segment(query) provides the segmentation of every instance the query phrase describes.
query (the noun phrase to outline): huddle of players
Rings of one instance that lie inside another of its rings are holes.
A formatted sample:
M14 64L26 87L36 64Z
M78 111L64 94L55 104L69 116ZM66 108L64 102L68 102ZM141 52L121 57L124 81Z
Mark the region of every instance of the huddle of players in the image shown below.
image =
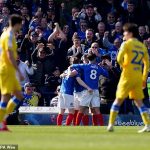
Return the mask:
M57 117L57 125L62 125L63 117L65 111L67 108L69 112L66 121L66 125L71 125L73 121L73 125L80 125L80 124L82 120L83 125L89 125L89 118L88 114L89 108L90 107L93 114L92 121L94 126L95 125L103 125L103 118L100 112L100 98L98 89L99 77L101 75L108 77L108 71L103 68L96 63L96 55L94 54L88 54L84 56L83 57L83 64L79 64L79 60L75 57L71 58L71 65L62 75L61 73L62 83L60 89L58 106L60 109L59 108L59 113Z

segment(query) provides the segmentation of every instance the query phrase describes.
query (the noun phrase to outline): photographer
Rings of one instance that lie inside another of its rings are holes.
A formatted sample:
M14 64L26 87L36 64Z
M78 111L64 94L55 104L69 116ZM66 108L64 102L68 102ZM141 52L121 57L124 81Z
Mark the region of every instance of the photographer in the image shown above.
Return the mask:
M100 89L100 93L101 101L100 110L102 114L109 114L111 106L115 98L116 91L118 82L119 82L120 74L121 73L119 69L117 67L113 67L111 61L111 59L109 55L105 55L101 57L102 61L102 63L100 65L106 69L107 71L108 69L109 77L110 78L108 78L101 76L100 75L100 80L99 82L100 86L99 91Z
M32 57L32 61L34 68L35 73L34 76L34 82L39 85L44 85L45 78L45 74L49 74L51 73L54 66L55 66L54 59L54 55L53 50L49 48L52 45L47 45L47 47L45 47L43 43L39 43L34 51L33 50Z

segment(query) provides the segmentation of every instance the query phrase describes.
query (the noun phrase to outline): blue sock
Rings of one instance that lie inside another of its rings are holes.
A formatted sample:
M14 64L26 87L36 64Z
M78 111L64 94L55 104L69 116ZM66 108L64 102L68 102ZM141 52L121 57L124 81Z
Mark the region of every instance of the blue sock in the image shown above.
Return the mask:
M120 106L119 105L113 104L111 108L111 111L119 112Z

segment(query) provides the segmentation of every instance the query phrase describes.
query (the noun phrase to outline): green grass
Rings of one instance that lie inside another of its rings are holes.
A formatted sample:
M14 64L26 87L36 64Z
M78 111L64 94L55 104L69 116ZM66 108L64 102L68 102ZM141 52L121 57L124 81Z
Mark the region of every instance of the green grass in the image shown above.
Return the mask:
M115 132L111 133L106 132L106 127L67 127L47 126L9 126L12 131L11 133L0 133L0 144L18 144L19 146L19 150L150 150L150 133L138 134L137 131L140 127L117 127L115 128Z

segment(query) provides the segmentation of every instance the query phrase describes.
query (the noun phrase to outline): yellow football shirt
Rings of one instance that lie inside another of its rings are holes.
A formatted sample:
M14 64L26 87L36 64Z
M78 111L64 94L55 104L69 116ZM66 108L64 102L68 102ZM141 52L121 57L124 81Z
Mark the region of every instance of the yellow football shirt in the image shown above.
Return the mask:
M123 69L122 72L122 76L124 76L124 78L134 78L138 77L137 80L143 79L141 80L146 81L147 79L149 68L149 58L148 51L144 44L137 40L138 39L132 38L134 39L130 39L122 44L117 57L117 60L120 65ZM144 63L144 67L143 69L143 65Z
M10 74L11 74L16 71L14 67L11 63L7 55L8 50L11 50L13 53L15 60L17 57L17 45L15 36L13 32L13 30L12 32L9 28L3 32L0 39L0 64L1 68L0 66L0 71L6 70L8 71L9 69Z

